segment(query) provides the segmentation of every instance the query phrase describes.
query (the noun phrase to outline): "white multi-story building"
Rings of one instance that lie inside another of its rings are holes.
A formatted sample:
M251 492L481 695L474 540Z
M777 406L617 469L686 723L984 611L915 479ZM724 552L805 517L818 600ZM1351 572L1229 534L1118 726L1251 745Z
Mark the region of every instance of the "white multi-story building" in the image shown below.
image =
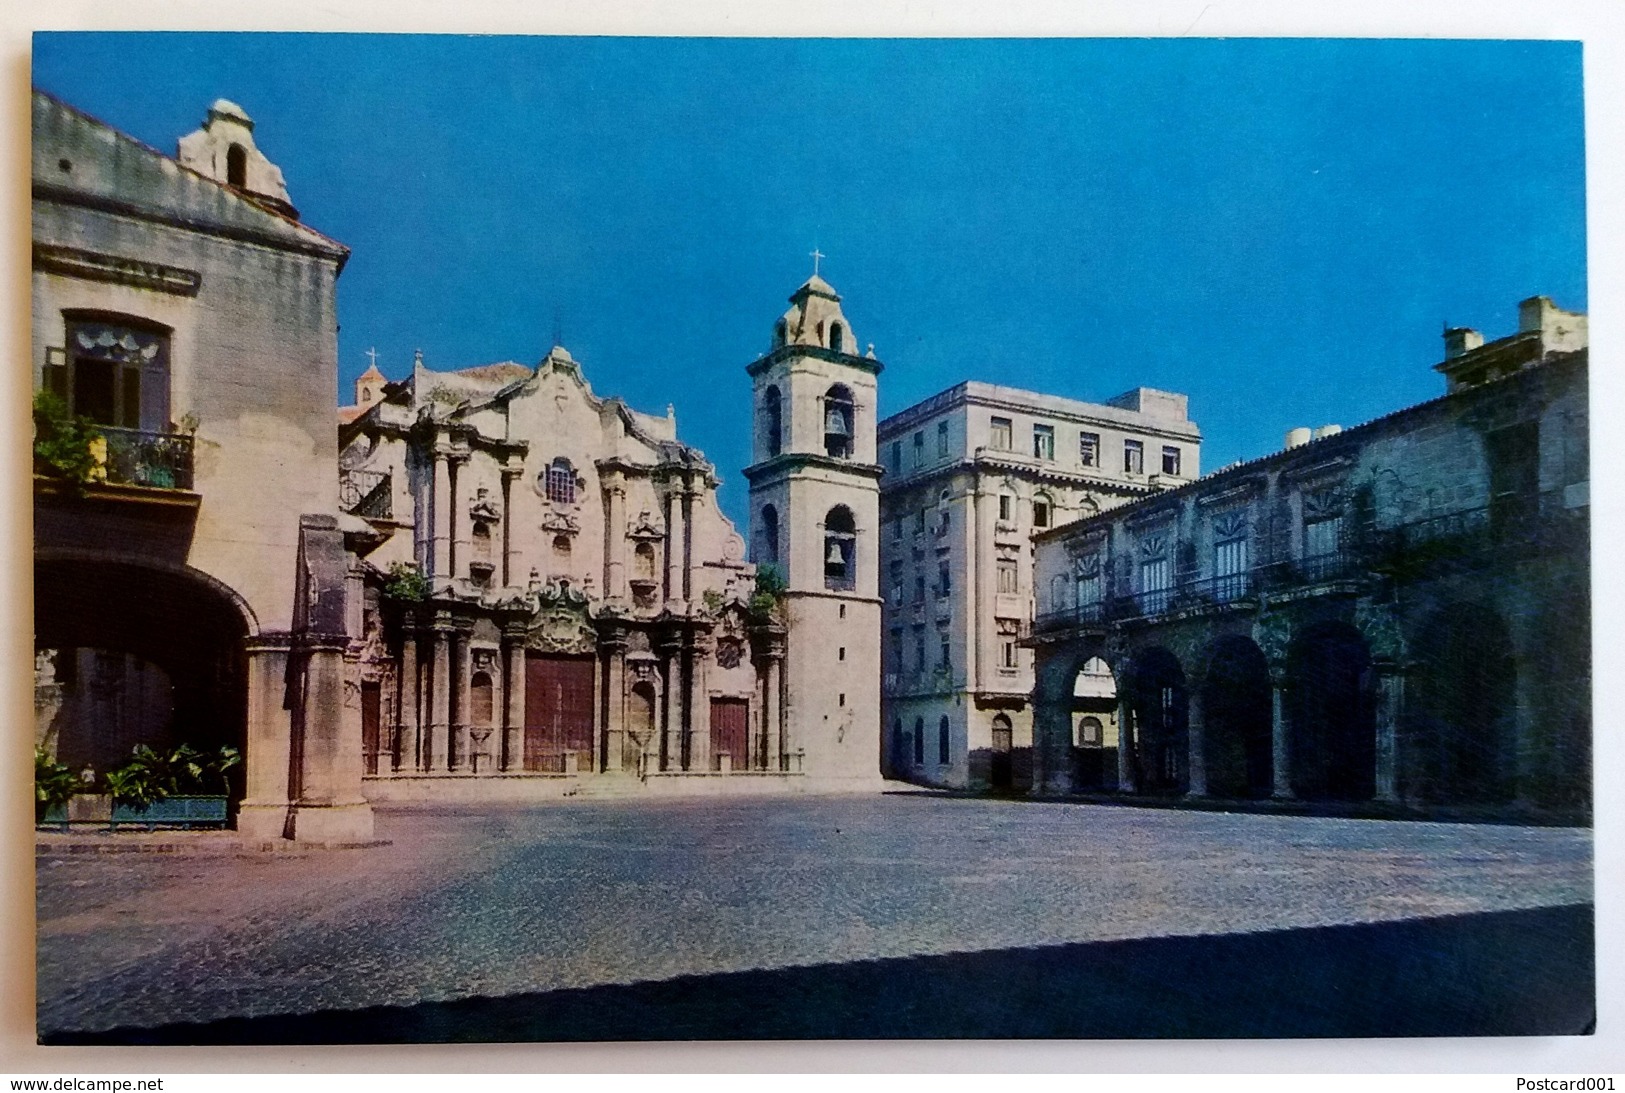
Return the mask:
M883 467L880 546L882 593L884 768L888 776L950 787L1005 787L1025 781L1031 746L1032 653L1017 644L1030 627L1034 604L1032 534L1189 481L1198 475L1201 437L1183 395L1139 387L1099 405L989 384L966 381L880 422L877 431ZM1116 733L1110 674L1104 673L1096 686L1081 678L1075 695L1075 730L1086 742L1103 743Z

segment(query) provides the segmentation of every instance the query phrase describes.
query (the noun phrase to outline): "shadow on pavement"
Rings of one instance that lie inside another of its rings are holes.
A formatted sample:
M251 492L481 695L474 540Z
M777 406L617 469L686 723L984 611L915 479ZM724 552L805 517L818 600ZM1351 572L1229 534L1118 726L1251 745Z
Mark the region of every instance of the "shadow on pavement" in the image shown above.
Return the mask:
M1070 944L684 977L671 980L418 1004L41 1036L44 1044L281 1044L529 1041L970 1038L1353 1037L1582 1034L1594 1031L1594 912L1589 904L1544 909L1259 933Z

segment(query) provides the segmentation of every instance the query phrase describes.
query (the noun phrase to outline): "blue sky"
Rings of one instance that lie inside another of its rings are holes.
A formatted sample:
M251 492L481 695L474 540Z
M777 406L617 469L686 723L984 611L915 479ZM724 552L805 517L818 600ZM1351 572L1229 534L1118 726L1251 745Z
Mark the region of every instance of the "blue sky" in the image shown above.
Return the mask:
M1098 401L1140 384L1188 393L1209 469L1275 449L1289 426L1359 422L1441 392L1439 331L1446 321L1500 336L1514 329L1518 299L1545 292L1566 308L1587 307L1580 45L1576 43L1390 40L783 40L66 33L35 36L34 83L168 153L218 96L244 105L305 220L354 249L339 285L341 388L346 400L371 346L391 378L403 375L417 346L436 368L542 357L557 326L596 390L656 413L675 403L682 437L718 464L729 513L742 516L751 401L743 366L762 351L787 296L809 273L815 243L859 337L884 360L883 414L970 377Z

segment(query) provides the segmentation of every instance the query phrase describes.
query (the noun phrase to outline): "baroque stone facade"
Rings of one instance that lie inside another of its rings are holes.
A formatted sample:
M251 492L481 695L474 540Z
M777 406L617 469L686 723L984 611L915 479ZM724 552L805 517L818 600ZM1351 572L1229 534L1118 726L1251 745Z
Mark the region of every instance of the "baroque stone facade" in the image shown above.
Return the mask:
M1034 599L1032 535L1188 482L1199 474L1200 432L1187 416L1185 395L1140 388L1098 405L978 382L964 382L880 422L879 439L887 461L881 496L883 593L885 768L888 776L948 787L1008 787L1029 775L1032 733L1033 654L1019 643L1030 631ZM1079 742L1113 746L1116 728L1110 681L1097 672L1080 676L1074 689L1074 732Z
M1487 344L1471 330L1446 332L1447 395L1210 476L1186 486L1043 534L1037 538L1038 614L1031 643L1037 655L1034 791L1105 789L1122 793L1275 799L1584 814L1590 805L1589 522L1585 319L1538 297L1521 303L1519 332ZM1076 747L1068 717L1075 676L1094 657L1114 672L1122 734L1118 747Z
M647 415L593 393L576 361L559 346L533 367L510 362L442 372L415 361L411 376L391 385L373 368L358 381L356 405L340 411L341 481L348 512L370 525L375 540L353 568L356 700L360 706L367 794L373 799L519 799L565 792L798 788L820 771L805 742L787 725L779 695L784 639L775 604L753 599L755 567L744 560L745 542L716 505L717 476L700 452L677 441L674 415Z

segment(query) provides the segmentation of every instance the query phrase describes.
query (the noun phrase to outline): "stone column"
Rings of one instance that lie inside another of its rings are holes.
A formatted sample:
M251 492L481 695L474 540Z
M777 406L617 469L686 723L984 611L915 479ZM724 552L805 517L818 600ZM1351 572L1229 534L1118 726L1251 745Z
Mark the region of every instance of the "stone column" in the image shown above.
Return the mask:
M625 512L625 489L620 471L612 471L604 487L606 518L606 544L604 586L606 598L612 601L625 600L627 593L625 560L627 524Z
M1134 767L1132 758L1134 722L1132 705L1128 698L1120 696L1118 715L1118 747L1117 751L1118 783L1119 792L1133 793L1137 791L1134 774Z
M305 680L302 708L303 722L299 752L299 791L290 832L293 838L311 841L369 838L373 831L371 807L360 791L363 767L358 681L346 679L344 655L349 640L346 635L313 634L302 639Z
M511 463L502 469L503 509L502 513L503 557L502 587L511 587L523 583L526 577L523 546L516 532L514 491L513 484L523 473L523 465Z
M668 513L666 543L667 553L667 570L665 596L668 605L677 605L682 602L685 576L683 561L686 536L683 517L684 507L679 490L674 490L667 498Z
M424 771L436 770L436 755L448 745L451 720L450 692L451 658L449 629L442 622L437 622L433 631L433 652L430 706L428 729L424 734ZM446 769L443 759L439 769Z
M284 838L290 817L289 781L291 725L284 699L289 658L289 635L265 633L247 639L247 731L244 751L246 792L238 810L237 829L245 838Z
M681 500L683 533L682 546L682 599L685 605L693 601L692 578L694 555L693 510L694 493L686 481Z
M433 453L433 476L431 509L433 538L432 543L432 559L434 587L441 588L452 575L451 564L451 530L450 517L452 504L449 459L449 451L437 447Z
M502 731L501 760L502 770L509 771L523 769L523 740L525 716L525 694L526 678L525 641L526 633L522 624L504 625L502 633L502 645L504 661L505 700Z
M395 731L396 749L392 759L392 769L398 771L402 765L403 753L409 746L412 753L411 767L416 768L421 764L419 672L417 653L417 637L415 629L408 628L403 636L397 684L398 689Z
M448 750L448 770L471 768L470 709L469 690L472 671L471 642L471 627L456 629L452 635L453 672L451 678L450 712L451 716L450 736L451 744Z
M782 771L784 749L783 728L780 710L780 682L782 657L777 654L770 654L763 659L763 722L766 741L766 770L774 772Z
M1277 799L1294 799L1291 780L1289 735L1285 707L1286 691L1284 681L1275 679L1272 688L1272 747L1273 797Z
M1201 687L1187 689L1188 787L1186 796L1194 798L1204 797L1208 794L1205 760L1205 712Z
M468 466L470 458L468 452L457 452L450 455L450 503L448 507L448 515L450 550L450 566L447 575L456 578L468 577L468 562L471 556L470 526L472 522L467 513L467 499L464 495L469 491L469 479Z
M1395 802L1399 799L1397 789L1398 756L1397 752L1398 726L1403 710L1404 678L1401 666L1392 662L1379 662L1374 666L1377 673L1378 689L1375 717L1375 799L1382 802Z
M601 758L601 770L606 773L619 774L625 770L626 736L626 654L627 644L623 630L602 639L600 647L605 650L605 679L603 748Z
M683 689L680 654L675 650L662 650L662 742L660 770L673 771L682 769L681 710L681 696Z
M688 744L689 770L710 771L713 767L710 744L709 723L709 698L707 682L708 649L696 640L687 655L688 669L688 691L686 729ZM733 755L731 761L737 770L747 767L746 756Z

